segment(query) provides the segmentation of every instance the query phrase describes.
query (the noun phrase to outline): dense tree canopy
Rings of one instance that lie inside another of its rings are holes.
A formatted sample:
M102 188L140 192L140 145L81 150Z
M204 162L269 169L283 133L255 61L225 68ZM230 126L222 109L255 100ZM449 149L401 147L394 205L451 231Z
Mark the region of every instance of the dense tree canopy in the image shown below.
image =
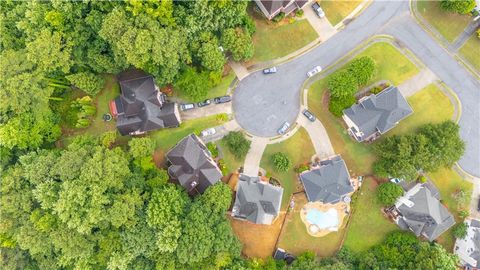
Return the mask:
M472 11L476 4L475 0L441 0L440 3L441 8L447 11L462 14L466 14Z
M397 198L401 196L403 193L403 188L399 185L394 183L388 182L380 185L377 190L377 197L380 202L384 205L388 206L392 205L396 202Z

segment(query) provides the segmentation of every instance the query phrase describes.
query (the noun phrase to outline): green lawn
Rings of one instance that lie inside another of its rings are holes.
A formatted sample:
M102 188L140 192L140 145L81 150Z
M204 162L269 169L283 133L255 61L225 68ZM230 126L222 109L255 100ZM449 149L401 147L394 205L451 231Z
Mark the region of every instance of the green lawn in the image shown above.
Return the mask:
M305 46L316 39L319 36L306 19L298 20L293 23L282 23L276 24L273 22L266 20L264 17L256 18L260 16L254 13L254 17L256 26L256 31L253 36L253 40L255 51L252 61L255 62L260 62L274 59L285 56Z
M384 42L377 42L368 47L367 49L360 53L357 57L366 56L370 56L375 60L377 68L374 76L367 85L382 80L390 80L393 84L398 85L416 75L420 71L406 56L391 44Z
M223 77L218 85L209 90L207 94L206 99L212 99L219 96L225 96L228 89L228 88L236 76L234 72L230 71L227 75ZM180 99L181 99L186 102L193 102L190 98L181 91L176 91L175 90L174 95Z
M216 142L217 146L219 146L221 149L223 156L222 158L225 162L225 164L229 172L233 172L237 170L238 168L242 167L244 163L244 159L239 160L232 154L226 144L225 140L223 139L221 140Z
M324 0L320 0L320 4L322 8L325 12L326 16L332 25L334 26L339 23L355 9L362 1L359 0L355 1L340 1Z
M454 215L457 222L461 221L458 215L460 210L464 209L468 209L473 186L471 183L465 180L453 170L451 169L442 168L436 172L428 174L432 181L440 191L442 201L453 215ZM450 229L439 237L437 240L440 244L444 246L446 250L453 251L453 248L455 240L451 229ZM467 203L464 205L459 205L457 201L454 198L453 194L460 190L464 190L467 195Z
M461 15L454 13L446 12L440 8L440 1L420 0L417 3L418 10L425 20L437 30L444 38L450 42L454 41L456 38L464 29L472 19L472 17L468 15Z
M399 123L395 128L388 132L388 136L398 134L403 134L411 132L417 129L418 127L428 123L439 123L453 118L454 108L449 99L435 84L431 84L426 87L407 99L414 112L414 113Z
M377 200L376 195L377 182L373 178L368 178L364 180L361 190L357 191L354 196L352 205L353 213L350 219L350 222L344 245L355 252L362 252L367 250L373 246L382 242L387 234L398 229L396 225L385 217L380 210L382 206Z
M296 191L300 187L300 183L294 169L295 166L309 162L315 152L309 136L304 128L300 128L292 137L280 143L267 145L261 160L260 167L264 169L275 178L280 181L284 189L282 205L284 209L286 207L291 194ZM285 153L290 157L293 166L289 171L281 173L280 172L276 172L271 161L271 156L277 152L281 152Z
M184 137L191 133L199 134L203 130L215 126L223 124L225 121L221 119L218 115L213 115L207 117L196 119L186 121L181 123L180 127L167 129L162 129L152 132L148 134L151 138L155 140L157 150L165 152L171 148L179 141Z
M480 38L478 38L475 32L462 47L460 50L460 52L469 62L471 64L480 72Z

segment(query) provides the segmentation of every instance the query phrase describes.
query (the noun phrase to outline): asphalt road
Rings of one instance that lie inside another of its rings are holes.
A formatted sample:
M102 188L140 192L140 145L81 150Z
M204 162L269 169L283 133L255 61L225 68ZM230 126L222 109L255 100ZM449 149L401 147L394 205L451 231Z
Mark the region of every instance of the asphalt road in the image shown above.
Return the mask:
M306 73L316 65L326 67L332 64L361 43L374 35L388 34L393 36L412 52L448 86L456 92L462 105L462 114L459 122L461 129L460 133L462 138L466 143L466 151L459 163L464 170L480 178L480 82L461 65L427 33L419 26L410 14L408 1L375 1L364 12L341 31L311 51L279 66L277 74L263 75L260 71L252 74L242 80L234 91L233 100L233 106L235 117L240 126L252 134L263 137L277 136L277 131L286 120L291 124L295 121L300 109L300 95L302 83L307 79Z

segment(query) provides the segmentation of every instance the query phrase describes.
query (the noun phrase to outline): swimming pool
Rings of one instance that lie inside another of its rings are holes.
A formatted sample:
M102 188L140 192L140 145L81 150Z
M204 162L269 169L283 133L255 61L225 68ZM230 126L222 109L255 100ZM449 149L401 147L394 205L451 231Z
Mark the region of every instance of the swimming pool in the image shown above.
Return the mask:
M331 208L325 212L315 209L309 209L306 215L306 219L309 223L314 224L320 228L321 229L335 228L338 227L339 222L338 218L338 214L336 209Z

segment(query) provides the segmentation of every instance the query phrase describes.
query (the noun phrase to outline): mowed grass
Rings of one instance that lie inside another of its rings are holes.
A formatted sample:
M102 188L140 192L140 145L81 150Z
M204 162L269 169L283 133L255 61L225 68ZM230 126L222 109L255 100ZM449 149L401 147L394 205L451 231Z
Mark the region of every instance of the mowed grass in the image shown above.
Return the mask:
M454 111L454 107L447 95L442 92L437 85L431 84L426 87L407 99L414 112L414 113L399 123L395 128L388 132L388 136L404 134L414 131L419 127L425 124L432 123L439 123L453 118Z
M294 168L298 165L308 163L315 152L309 136L304 128L300 128L292 137L282 142L268 145L264 152L261 160L260 167L264 169L275 178L279 180L284 190L282 204L283 210L287 205L290 197L292 193L299 190L301 186ZM272 156L278 152L282 152L288 155L292 162L292 167L286 172L278 172L275 170L271 160Z
M467 60L472 65L476 68L479 73L480 71L480 39L475 32L468 40L460 49L460 52Z
M356 253L363 252L380 243L385 239L386 235L393 231L398 230L398 227L384 216L381 211L382 206L378 201L376 197L377 182L372 178L366 178L360 190L355 193L352 205L353 212L350 218L350 222L344 245Z
M416 75L420 70L401 52L391 44L384 42L378 42L371 45L358 55L357 57L368 56L372 57L376 63L376 71L373 77L367 85L382 80L390 80L394 85L398 85Z
M229 172L233 173L241 167L243 166L244 162L244 158L242 159L237 159L229 149L226 144L225 139L223 139L216 142L217 147L221 148L222 157Z
M306 19L298 20L292 23L280 23L278 24L271 22L264 18L259 18L259 15L255 14L256 33L253 36L253 40L255 52L251 62L260 62L274 59L285 56L295 51L300 49L316 39L319 36Z
M315 252L317 256L324 257L332 256L338 251L345 233L346 217L343 221L342 225L337 232L332 232L322 237L314 237L308 234L306 226L301 219L300 214L301 208L307 203L307 199L304 193L299 193L294 196L295 206L293 210L289 212L282 232L278 246L292 253L297 255L307 251L311 251Z
M331 24L334 26L339 23L353 11L358 5L362 3L362 1L340 1L324 0L320 0L320 4L326 15Z
M465 180L457 173L452 169L446 168L442 168L437 171L429 174L428 175L431 180L440 191L442 202L455 217L456 222L460 222L459 213L462 210L468 210L473 186L471 183ZM440 236L437 240L445 249L451 252L453 250L455 239L454 238L452 228ZM461 190L463 190L466 194L466 204L460 205L454 197L454 194Z
M472 17L468 15L462 15L454 13L447 12L441 9L440 5L440 1L420 0L417 3L417 7L422 17L440 33L447 41L451 42L455 40L465 28L468 24L471 21Z

